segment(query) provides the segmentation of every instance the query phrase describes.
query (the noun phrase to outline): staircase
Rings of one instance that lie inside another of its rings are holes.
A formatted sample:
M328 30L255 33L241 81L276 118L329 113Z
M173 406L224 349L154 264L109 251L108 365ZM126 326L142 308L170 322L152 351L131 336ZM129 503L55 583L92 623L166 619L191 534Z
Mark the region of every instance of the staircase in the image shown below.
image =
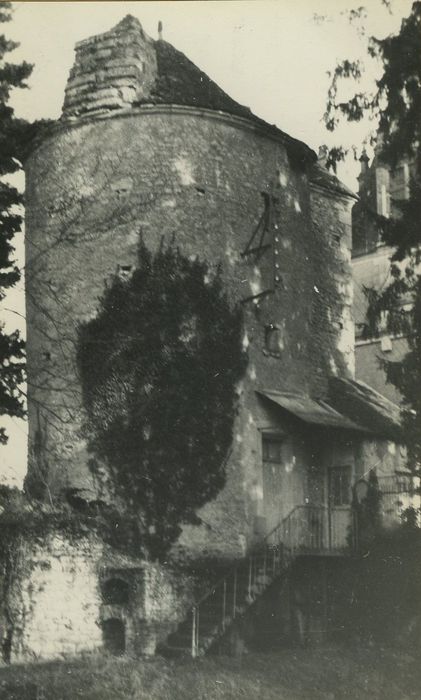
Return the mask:
M167 638L166 642L158 647L157 652L167 657L188 656L197 657L204 654L233 627L234 623L277 581L286 576L294 559L301 555L322 555L333 554L342 555L346 553L344 549L332 548L330 534L330 516L328 507L301 505L295 507L254 549L248 556L237 564L208 591L200 600L195 603L187 616L179 625L176 631Z

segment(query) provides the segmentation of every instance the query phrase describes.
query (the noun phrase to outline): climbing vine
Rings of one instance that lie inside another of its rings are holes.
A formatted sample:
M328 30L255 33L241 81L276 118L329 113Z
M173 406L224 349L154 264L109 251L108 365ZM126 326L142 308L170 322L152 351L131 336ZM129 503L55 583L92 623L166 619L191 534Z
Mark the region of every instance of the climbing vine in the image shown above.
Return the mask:
M223 290L220 272L212 273L205 263L187 258L172 246L163 246L153 255L142 242L139 250L138 267L129 279L115 277L105 291L95 318L81 325L79 332L78 360L87 417L85 428L92 456L91 467L95 472L105 463L116 502L134 524L141 543L152 556L164 553L179 535L181 523L198 523L197 509L216 496L226 482L225 464L231 443L236 401L236 386L246 367L246 357L242 347L242 315L238 308L232 309Z

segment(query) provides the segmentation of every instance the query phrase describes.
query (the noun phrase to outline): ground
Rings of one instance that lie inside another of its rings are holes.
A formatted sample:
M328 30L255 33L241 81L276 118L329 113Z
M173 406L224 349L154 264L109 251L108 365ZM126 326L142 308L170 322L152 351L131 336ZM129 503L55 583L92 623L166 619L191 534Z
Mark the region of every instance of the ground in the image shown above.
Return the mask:
M135 660L98 657L78 661L0 668L0 700L120 700L382 700L402 700L419 699L421 691L421 668L415 651L411 653L376 647L362 647L352 649L343 647L320 647L309 649L289 649L263 654L245 654L240 658L217 656L197 660L167 661L157 657L151 659Z

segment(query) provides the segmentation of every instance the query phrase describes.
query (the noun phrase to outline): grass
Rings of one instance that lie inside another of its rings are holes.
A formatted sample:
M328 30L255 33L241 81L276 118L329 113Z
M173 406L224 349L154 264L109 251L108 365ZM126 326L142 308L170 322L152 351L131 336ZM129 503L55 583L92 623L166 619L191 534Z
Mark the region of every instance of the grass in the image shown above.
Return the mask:
M421 669L416 655L377 647L352 649L341 647L320 647L311 649L287 649L265 654L246 654L239 658L216 656L197 660L167 661L158 657L136 660L101 656L78 661L7 667L0 668L0 700L129 700L359 700L418 700L421 696Z

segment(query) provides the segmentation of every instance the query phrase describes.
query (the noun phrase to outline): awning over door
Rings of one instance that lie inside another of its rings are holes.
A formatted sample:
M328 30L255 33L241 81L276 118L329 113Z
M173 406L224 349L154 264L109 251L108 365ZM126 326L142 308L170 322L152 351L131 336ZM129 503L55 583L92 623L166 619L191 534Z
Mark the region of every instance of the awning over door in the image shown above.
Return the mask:
M323 427L330 427L368 433L371 431L359 425L337 411L323 401L313 399L306 395L292 392L282 392L267 390L257 391L258 395L262 396L295 416L306 423Z

